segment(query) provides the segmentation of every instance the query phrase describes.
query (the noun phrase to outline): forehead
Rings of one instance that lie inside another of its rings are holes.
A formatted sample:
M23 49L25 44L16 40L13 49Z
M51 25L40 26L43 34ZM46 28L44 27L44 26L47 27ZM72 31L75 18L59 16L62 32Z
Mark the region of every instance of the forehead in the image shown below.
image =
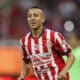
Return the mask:
M41 9L32 8L34 9L29 9L28 12L28 14L34 14L32 13L41 14L43 13Z

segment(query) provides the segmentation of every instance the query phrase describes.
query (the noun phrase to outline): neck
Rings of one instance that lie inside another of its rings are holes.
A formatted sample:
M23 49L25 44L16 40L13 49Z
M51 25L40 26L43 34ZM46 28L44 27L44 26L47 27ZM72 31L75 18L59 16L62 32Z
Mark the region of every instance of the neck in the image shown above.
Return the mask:
M33 29L32 30L32 36L35 37L39 37L43 30L43 27L41 25L40 27Z

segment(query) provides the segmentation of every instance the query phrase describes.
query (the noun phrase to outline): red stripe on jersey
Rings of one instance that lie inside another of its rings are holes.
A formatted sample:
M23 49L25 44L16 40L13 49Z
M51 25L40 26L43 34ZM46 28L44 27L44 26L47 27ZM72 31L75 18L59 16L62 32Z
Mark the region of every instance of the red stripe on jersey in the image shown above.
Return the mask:
M53 64L47 64L50 69L53 79L54 80L56 79L54 78L55 76L55 68L51 65Z
M58 40L56 40L57 45L56 43L57 48L56 46L56 48L59 53L60 54L64 54L64 50L60 44Z
M71 52L71 47L67 44L66 46L68 50L67 54L68 53Z
M49 77L47 73L43 73L45 80L49 80Z
M43 70L44 68L44 66L40 66L40 69Z
M61 54L62 53L63 55L64 51L61 45L63 43L60 44L59 40L56 40L57 46ZM58 34L58 38L59 37L62 42L64 39L61 35L62 34Z
M53 78L53 80L55 80L55 75L56 73L54 68L50 68L51 73Z
M50 38L52 42L53 43L55 43L55 39L54 36L55 32L53 31L51 31L50 34ZM52 45L53 45L53 44L52 44Z
M54 36L55 32L53 31L51 31L50 36L50 37L52 44L52 52L55 52L55 40Z
M25 36L23 36L21 40L22 44L22 47L25 47Z
M21 40L22 46L21 45L23 52L23 53L25 60L27 57L27 53L25 49L25 36L23 36Z
M52 67L52 63L48 63L50 64L47 64L50 69Z
M47 72L44 72L42 73L44 77L45 80L49 80L49 76L48 76ZM43 71L44 70L44 66L40 66L40 69ZM42 79L41 78L41 80L42 80Z
M42 44L43 48L43 52L46 53L48 52L47 46L46 43L47 45L47 40L46 35L47 37L47 32L46 30L42 36L42 42L43 46Z
M57 53L56 55L55 44L55 39L54 35L55 37L55 33L56 32L52 31L51 30L50 37L52 44L52 49L51 47L52 51L52 52L55 64L56 64L57 68L59 68L58 65L57 61L59 61L57 57L56 58ZM51 67L50 70L51 68L52 77L53 75L53 80L57 80L55 79L56 71L56 70L55 67ZM53 62L52 64L48 64L48 66L52 66ZM60 70L57 71L58 73L59 71Z
M53 50L53 57L54 57L55 62L58 68L58 72L60 72L63 68L65 66L65 63L64 60L62 58L60 53L63 53L62 51L63 51L62 47L59 44L60 44L58 41L56 41L57 44L55 44L55 49L54 50L52 49ZM59 45L58 47L57 44ZM57 50L57 48L59 49ZM55 39L54 39L55 40ZM56 47L57 46L57 47ZM58 51L59 50L59 51Z
M41 80L41 75L39 73L37 77L36 75L37 80Z
M56 40L56 43L58 50L63 56L65 53L67 53L71 51L71 48L69 46L68 43L65 41L64 37L60 33L57 34L58 38L60 38ZM59 40L60 39L60 40Z
M31 36L29 34L28 41L28 50L30 54L32 54L31 45Z
M61 55L60 52L64 53L63 52L63 49L58 41L57 40L55 44L55 32L52 31L51 34L52 47L53 56L55 61L55 65L56 64L58 69L58 73L62 70L65 65L64 61L63 61L62 57L58 56ZM51 68L52 75L54 75L56 74L56 70L52 69ZM54 76L52 77L54 78L56 76ZM58 50L59 50L59 52L57 51ZM58 43L58 47L57 45ZM60 36L60 38L61 38L61 37ZM56 45L56 43L57 43L57 44ZM60 55L58 55L58 54L59 54ZM55 80L56 79L54 79L54 80ZM57 48L57 50L56 49Z
M62 46L63 45L62 43L64 39L60 33L57 33L56 37L57 36L57 39L56 39L56 49L57 49L57 51L59 52L59 54L64 55L64 50ZM58 39L58 38L60 38ZM56 34L56 33L55 33ZM60 39L60 40L59 39ZM61 43L60 42L61 42Z
M36 51L35 49L36 54L39 54L39 48L38 44L39 46L38 39L39 38L34 38L34 41L35 45L34 43L35 47Z
M63 42L64 38L60 33L59 33L58 35L61 39Z

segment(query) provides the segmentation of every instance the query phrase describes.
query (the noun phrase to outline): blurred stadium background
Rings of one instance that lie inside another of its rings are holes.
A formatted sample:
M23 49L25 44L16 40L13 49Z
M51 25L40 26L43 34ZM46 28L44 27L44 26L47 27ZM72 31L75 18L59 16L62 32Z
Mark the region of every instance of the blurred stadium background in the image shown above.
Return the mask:
M19 41L22 36L25 32L29 32L30 30L30 29L27 22L26 17L26 13L28 8L32 6L38 5L39 6L44 10L46 17L46 22L44 24L45 27L49 28L62 33L66 39L72 47L74 55L76 56L76 60L74 64L74 65L70 71L71 80L80 80L80 47L80 0L0 0L0 74L2 78L3 73L4 75L10 75L8 74L15 75L19 75L21 70L22 65L21 56L19 48ZM31 71L29 75L29 77L31 73L32 76ZM1 78L0 78L0 80L4 80ZM7 80L6 78L5 80Z

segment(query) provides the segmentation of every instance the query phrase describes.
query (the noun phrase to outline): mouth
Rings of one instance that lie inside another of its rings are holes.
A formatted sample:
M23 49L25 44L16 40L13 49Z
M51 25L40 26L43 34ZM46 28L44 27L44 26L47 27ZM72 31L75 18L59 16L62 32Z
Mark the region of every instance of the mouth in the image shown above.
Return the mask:
M36 24L36 22L31 22L31 24Z
M32 26L36 25L36 22L31 22L31 24Z

